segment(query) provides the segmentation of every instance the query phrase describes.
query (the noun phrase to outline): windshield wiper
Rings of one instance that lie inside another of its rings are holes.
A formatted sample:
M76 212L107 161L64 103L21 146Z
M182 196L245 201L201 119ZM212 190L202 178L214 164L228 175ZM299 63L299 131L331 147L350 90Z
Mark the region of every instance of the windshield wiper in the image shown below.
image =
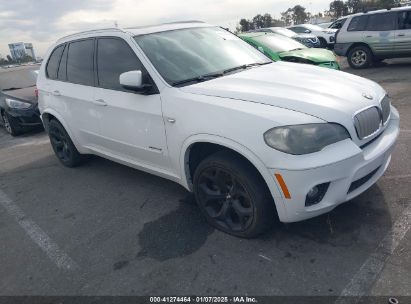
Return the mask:
M202 75L195 77L179 81L173 82L172 85L175 86L176 86L189 83L196 83L201 82L215 78L217 78L222 76L225 74L222 72L218 72L220 73L215 73Z
M231 68L224 70L223 73L226 74L235 71L239 70L243 70L251 67L264 65L272 63L272 61L267 61L269 62L259 63L246 64Z
M272 63L272 61L267 61L269 62L259 63L245 64L240 66L224 70L224 71L220 72L207 74L179 81L174 82L173 81L172 86L176 86L191 83L197 83L209 80L215 78L221 77L228 73L233 72L237 70L241 70L256 66L264 65Z

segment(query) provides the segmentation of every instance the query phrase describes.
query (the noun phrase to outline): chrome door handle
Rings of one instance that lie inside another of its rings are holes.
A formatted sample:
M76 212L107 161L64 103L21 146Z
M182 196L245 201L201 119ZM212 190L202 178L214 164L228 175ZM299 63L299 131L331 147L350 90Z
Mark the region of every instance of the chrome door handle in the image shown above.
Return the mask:
M61 95L60 91L56 90L52 92L52 95L55 96L61 96Z
M107 103L102 99L96 99L98 100L94 100L93 103L98 106L107 106Z
M167 118L167 121L170 123L174 123L177 121L175 119L171 118Z

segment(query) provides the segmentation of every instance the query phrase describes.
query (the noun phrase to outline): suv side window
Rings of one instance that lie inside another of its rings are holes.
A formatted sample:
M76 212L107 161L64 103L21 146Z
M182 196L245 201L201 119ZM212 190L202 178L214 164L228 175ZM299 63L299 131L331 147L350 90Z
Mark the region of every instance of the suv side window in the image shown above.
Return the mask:
M98 85L103 88L115 90L129 91L119 84L119 77L122 73L135 70L141 70L143 74L143 81L147 79L147 75L139 59L131 48L124 40L117 38L98 38L97 55L97 65Z
M353 17L347 29L347 31L364 31L366 27L367 23L368 16L355 16L357 17Z
M67 61L68 45L65 46L67 47L65 47L61 58L57 76L58 80L65 81L67 80L67 72L66 74Z
M396 28L397 18L397 14L395 13L381 13L377 14L373 14L369 16L368 21L367 30L370 31L386 31L395 30Z
M402 30L407 29L411 29L411 11L404 11L406 12L401 12L399 16L399 29Z
M87 40L82 40L71 42L68 49L67 70L67 80L72 83L81 84L83 85L94 86L94 72L93 67L94 39L85 39Z
M46 74L48 78L53 79L57 79L57 76L60 59L63 52L64 46L65 45L61 45L54 49L51 55L47 64L46 70Z

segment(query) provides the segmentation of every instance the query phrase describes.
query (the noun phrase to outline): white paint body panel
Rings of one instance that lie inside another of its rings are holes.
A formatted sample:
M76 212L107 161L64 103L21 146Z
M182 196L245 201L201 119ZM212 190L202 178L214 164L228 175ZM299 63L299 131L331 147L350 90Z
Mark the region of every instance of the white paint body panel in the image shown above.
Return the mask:
M120 37L127 41L140 59L158 87L159 94L149 96L90 87L86 90L80 86L47 79L45 73L46 56L38 77L39 107L42 114L49 113L58 118L66 129L81 153L93 153L130 166L173 180L191 190L191 179L187 172L186 162L191 145L198 142L207 142L222 145L239 153L248 159L262 175L274 199L280 220L286 222L298 221L326 212L366 190L382 175L387 167L399 130L399 115L393 107L390 122L374 136L365 140L358 139L353 124L353 116L358 111L371 106L377 106L386 93L377 83L349 74L307 65L280 62L254 68L197 84L178 88L169 86L154 68L131 36L145 30L137 29L132 33L116 29L83 33L63 39L59 43L85 37L110 36ZM279 126L322 122L335 122L345 126L352 138L333 144L318 152L300 156L283 153L267 146L262 135L271 128ZM324 182L331 182L329 191L321 203L308 208L304 204L306 194L311 187ZM346 190L353 181L366 175L379 166L379 171L370 181L349 195ZM274 177L274 173L281 173L291 193L291 199L285 199ZM106 106L72 100L88 100L91 95L94 100L104 99ZM51 97L51 91L57 87L63 96ZM373 100L364 99L363 93L373 95ZM371 140L375 140L364 149L359 148ZM186 24L172 27L195 26Z

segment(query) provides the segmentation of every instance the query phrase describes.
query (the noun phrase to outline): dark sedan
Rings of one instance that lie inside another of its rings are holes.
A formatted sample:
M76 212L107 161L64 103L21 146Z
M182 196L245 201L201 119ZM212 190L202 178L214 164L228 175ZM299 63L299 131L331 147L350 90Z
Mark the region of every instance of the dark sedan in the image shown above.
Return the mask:
M41 127L42 123L40 119L40 114L38 109L37 98L36 82L38 70L34 69L28 69L19 68L9 71L1 71L0 76L0 122L13 137L31 129Z

